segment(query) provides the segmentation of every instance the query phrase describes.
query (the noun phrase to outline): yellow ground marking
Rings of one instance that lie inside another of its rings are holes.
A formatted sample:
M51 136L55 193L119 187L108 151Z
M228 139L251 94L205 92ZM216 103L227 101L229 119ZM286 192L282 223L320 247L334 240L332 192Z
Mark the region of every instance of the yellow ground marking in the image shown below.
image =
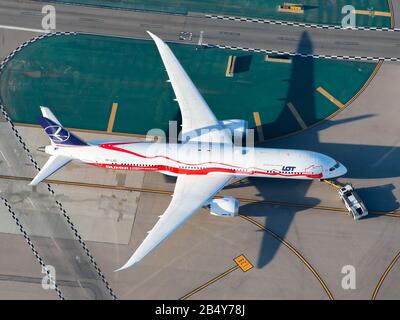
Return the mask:
M364 15L378 16L391 17L391 12L374 11L364 10L353 10L353 13L357 14Z
M389 6L389 10L391 14L391 28L394 28L395 24L394 15L394 11L393 4L391 0L388 1Z
M321 180L324 182L328 184L337 189L340 189L341 187L341 186L333 182L334 181L323 179L325 180Z
M284 3L278 7L278 11L282 12L299 13L304 13L304 9L302 4Z
M335 98L328 92L323 88L318 86L317 91L320 93L333 103L339 108L341 109L345 107L345 105Z
M264 141L264 135L261 120L259 112L253 112L253 115L256 126L257 131L258 135L259 141Z
M287 63L292 63L292 59L289 57L278 56L274 56L266 55L265 60L266 61L270 62Z
M114 135L131 137L140 138L146 138L149 136L142 134L138 134L123 132L118 132L112 131L114 132L109 133L105 131L90 129L85 129L69 127L66 129L73 131L78 132L98 134L107 134ZM380 69L384 61L380 60L376 66L373 72L364 84L356 94L348 101L344 107L347 107L359 97L373 80ZM15 126L24 127L35 128L42 129L41 125L25 123L15 122L14 123ZM342 109L339 109L328 117L321 120L311 125L309 128L319 125L325 121L330 119L337 115ZM268 139L268 141L273 141L279 139L286 138L295 134L297 134L302 131L297 131L277 137ZM392 19L393 24L394 19ZM256 145L259 143L257 141Z
M243 272L247 272L248 271L254 267L244 255L237 256L239 257L234 258L234 262L241 268Z
M113 128L115 120L116 114L118 107L118 103L113 102L112 107L108 123L107 129L107 133L111 133L113 130Z
M226 71L226 77L233 77L234 75L234 70L236 58L236 56L234 56L230 55L228 59Z
M123 191L138 192L171 196L174 192L167 190L162 190L158 189L115 185L90 183L71 181L46 179L43 181L50 184L54 184L70 186L76 186L88 188L106 189ZM275 201L237 197L238 200L243 203L253 203L273 205L307 209L320 210L330 212L334 212L347 213L348 211L344 208L340 208L325 206L296 203L280 201ZM400 210L386 211L369 210L369 214L393 217L400 217ZM31 177L0 175L0 179L18 181L30 181L34 178L32 177ZM217 195L216 198L221 198L223 195Z
M382 275L378 283L373 292L371 300L375 300L380 289L385 279L389 273L390 271L399 259L400 257L400 252L397 253L397 254L386 269L384 273Z
M212 284L228 275L229 274L238 269L239 269L239 266L234 266L221 274L202 285L195 289L190 292L179 299L180 300L185 300Z
M268 228L264 227L262 224L255 220L245 215L241 214L239 216L243 219L255 225L261 229L262 230L266 232L278 241L284 245L301 260L301 261L313 274L321 285L324 290L328 296L330 300L334 300L334 298L331 292L321 277L311 264L308 262L294 246L286 240L282 238L274 232Z
M303 130L307 128L307 126L301 117L297 110L291 102L288 102L287 105L289 109L299 124Z
M310 125L307 129L318 126L326 121L331 119L338 115L338 113L345 109L347 107L352 103L362 94L372 81L375 77L376 75L379 71L384 61L380 60L376 66L374 70L362 87L359 90L350 100L346 102L343 109L339 109L334 112L327 117ZM267 141L270 142L280 139L290 137L302 132L302 130L301 130L289 133L273 138L268 139ZM257 141L256 146L258 143ZM393 23L393 18L392 21Z

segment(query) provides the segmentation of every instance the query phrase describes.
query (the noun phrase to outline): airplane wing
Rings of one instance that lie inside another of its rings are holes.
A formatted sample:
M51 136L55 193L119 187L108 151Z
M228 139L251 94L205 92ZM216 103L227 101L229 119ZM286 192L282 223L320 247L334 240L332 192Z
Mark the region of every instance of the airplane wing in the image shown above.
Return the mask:
M229 131L223 128L187 74L167 44L158 37L147 31L154 41L158 49L167 72L178 102L182 116L182 141L186 141L188 137L190 141L199 141L215 143L233 143Z
M159 245L162 241L173 233L180 226L217 193L232 179L233 175L221 175L206 175L202 176L186 175L178 176L173 197L169 206L141 244L125 265L115 271L119 271L130 267L139 261Z

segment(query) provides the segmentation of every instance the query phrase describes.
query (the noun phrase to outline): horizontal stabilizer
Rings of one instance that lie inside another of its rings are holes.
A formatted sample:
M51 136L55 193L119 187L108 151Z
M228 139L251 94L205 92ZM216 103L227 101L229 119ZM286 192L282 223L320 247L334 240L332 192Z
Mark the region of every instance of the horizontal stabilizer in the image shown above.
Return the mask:
M62 156L56 155L52 155L41 169L37 175L35 177L29 184L29 185L34 186L38 184L45 179L62 167L72 160L69 158Z

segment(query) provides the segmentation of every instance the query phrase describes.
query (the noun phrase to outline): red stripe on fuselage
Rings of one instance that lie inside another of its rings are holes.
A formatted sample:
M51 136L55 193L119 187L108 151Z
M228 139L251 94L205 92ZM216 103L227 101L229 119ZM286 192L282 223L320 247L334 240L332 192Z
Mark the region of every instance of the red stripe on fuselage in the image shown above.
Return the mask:
M277 175L285 177L290 177L303 176L309 178L313 178L317 179L322 177L322 173L318 174L287 174L280 172L276 171L272 172L268 172L257 170L237 170L225 168L211 167L207 168L195 169L180 168L167 166L163 165L152 165L146 166L119 164L92 163L88 163L88 164L104 168L115 170L133 170L165 172L169 172L177 174L198 175L206 175L210 173L226 173L240 175L256 175L275 176Z
M323 173L315 174L300 173L294 174L288 174L277 171L266 172L266 171L259 169L245 169L241 167L217 162L208 162L195 164L182 162L163 155L147 156L132 151L117 147L117 145L121 145L135 143L141 143L139 142L115 142L113 143L109 143L101 144L98 146L106 149L130 154L141 158L148 159L163 158L178 163L189 166L201 166L207 164L213 164L227 166L234 168L235 169L212 167L213 168L190 169L159 165L155 166L143 166L117 165L121 167L120 170L135 170L158 171L167 171L179 174L205 175L211 172L228 173L232 173L248 175L253 175L257 174L273 176L280 175L278 176L289 177L303 176L309 178L321 178ZM109 164L100 164L101 168ZM108 165L115 167L116 165Z
M187 163L162 155L151 156L147 156L128 150L122 148L116 147L116 145L123 144L130 144L128 143L107 143L105 144L100 144L99 147L104 148L110 150L122 152L126 153L143 158L148 159L163 158L167 160L173 161L180 164L190 166L200 166L208 164L211 164L228 166L235 168L242 169L244 169L238 166L230 165L218 162L213 162L195 163L197 164L191 163Z

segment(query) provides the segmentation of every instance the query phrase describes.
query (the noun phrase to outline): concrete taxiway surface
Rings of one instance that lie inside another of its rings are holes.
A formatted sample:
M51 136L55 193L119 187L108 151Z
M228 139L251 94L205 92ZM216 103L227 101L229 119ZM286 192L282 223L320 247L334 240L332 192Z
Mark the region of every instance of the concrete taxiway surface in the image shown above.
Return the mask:
M296 48L303 33L307 32L313 45L313 53L317 54L399 58L400 32L389 32L354 30L307 29L289 26L235 21L217 20L206 18L203 13L191 13L187 16L145 12L138 12L68 5L53 4L56 9L57 30L66 31L76 31L99 34L104 34L140 38L147 38L146 30L150 30L166 40L177 41L181 31L193 32L193 38L187 43L197 43L201 31L203 31L203 43L294 52L309 53L310 48ZM45 2L3 0L0 16L3 25L40 29L42 17L41 10Z

